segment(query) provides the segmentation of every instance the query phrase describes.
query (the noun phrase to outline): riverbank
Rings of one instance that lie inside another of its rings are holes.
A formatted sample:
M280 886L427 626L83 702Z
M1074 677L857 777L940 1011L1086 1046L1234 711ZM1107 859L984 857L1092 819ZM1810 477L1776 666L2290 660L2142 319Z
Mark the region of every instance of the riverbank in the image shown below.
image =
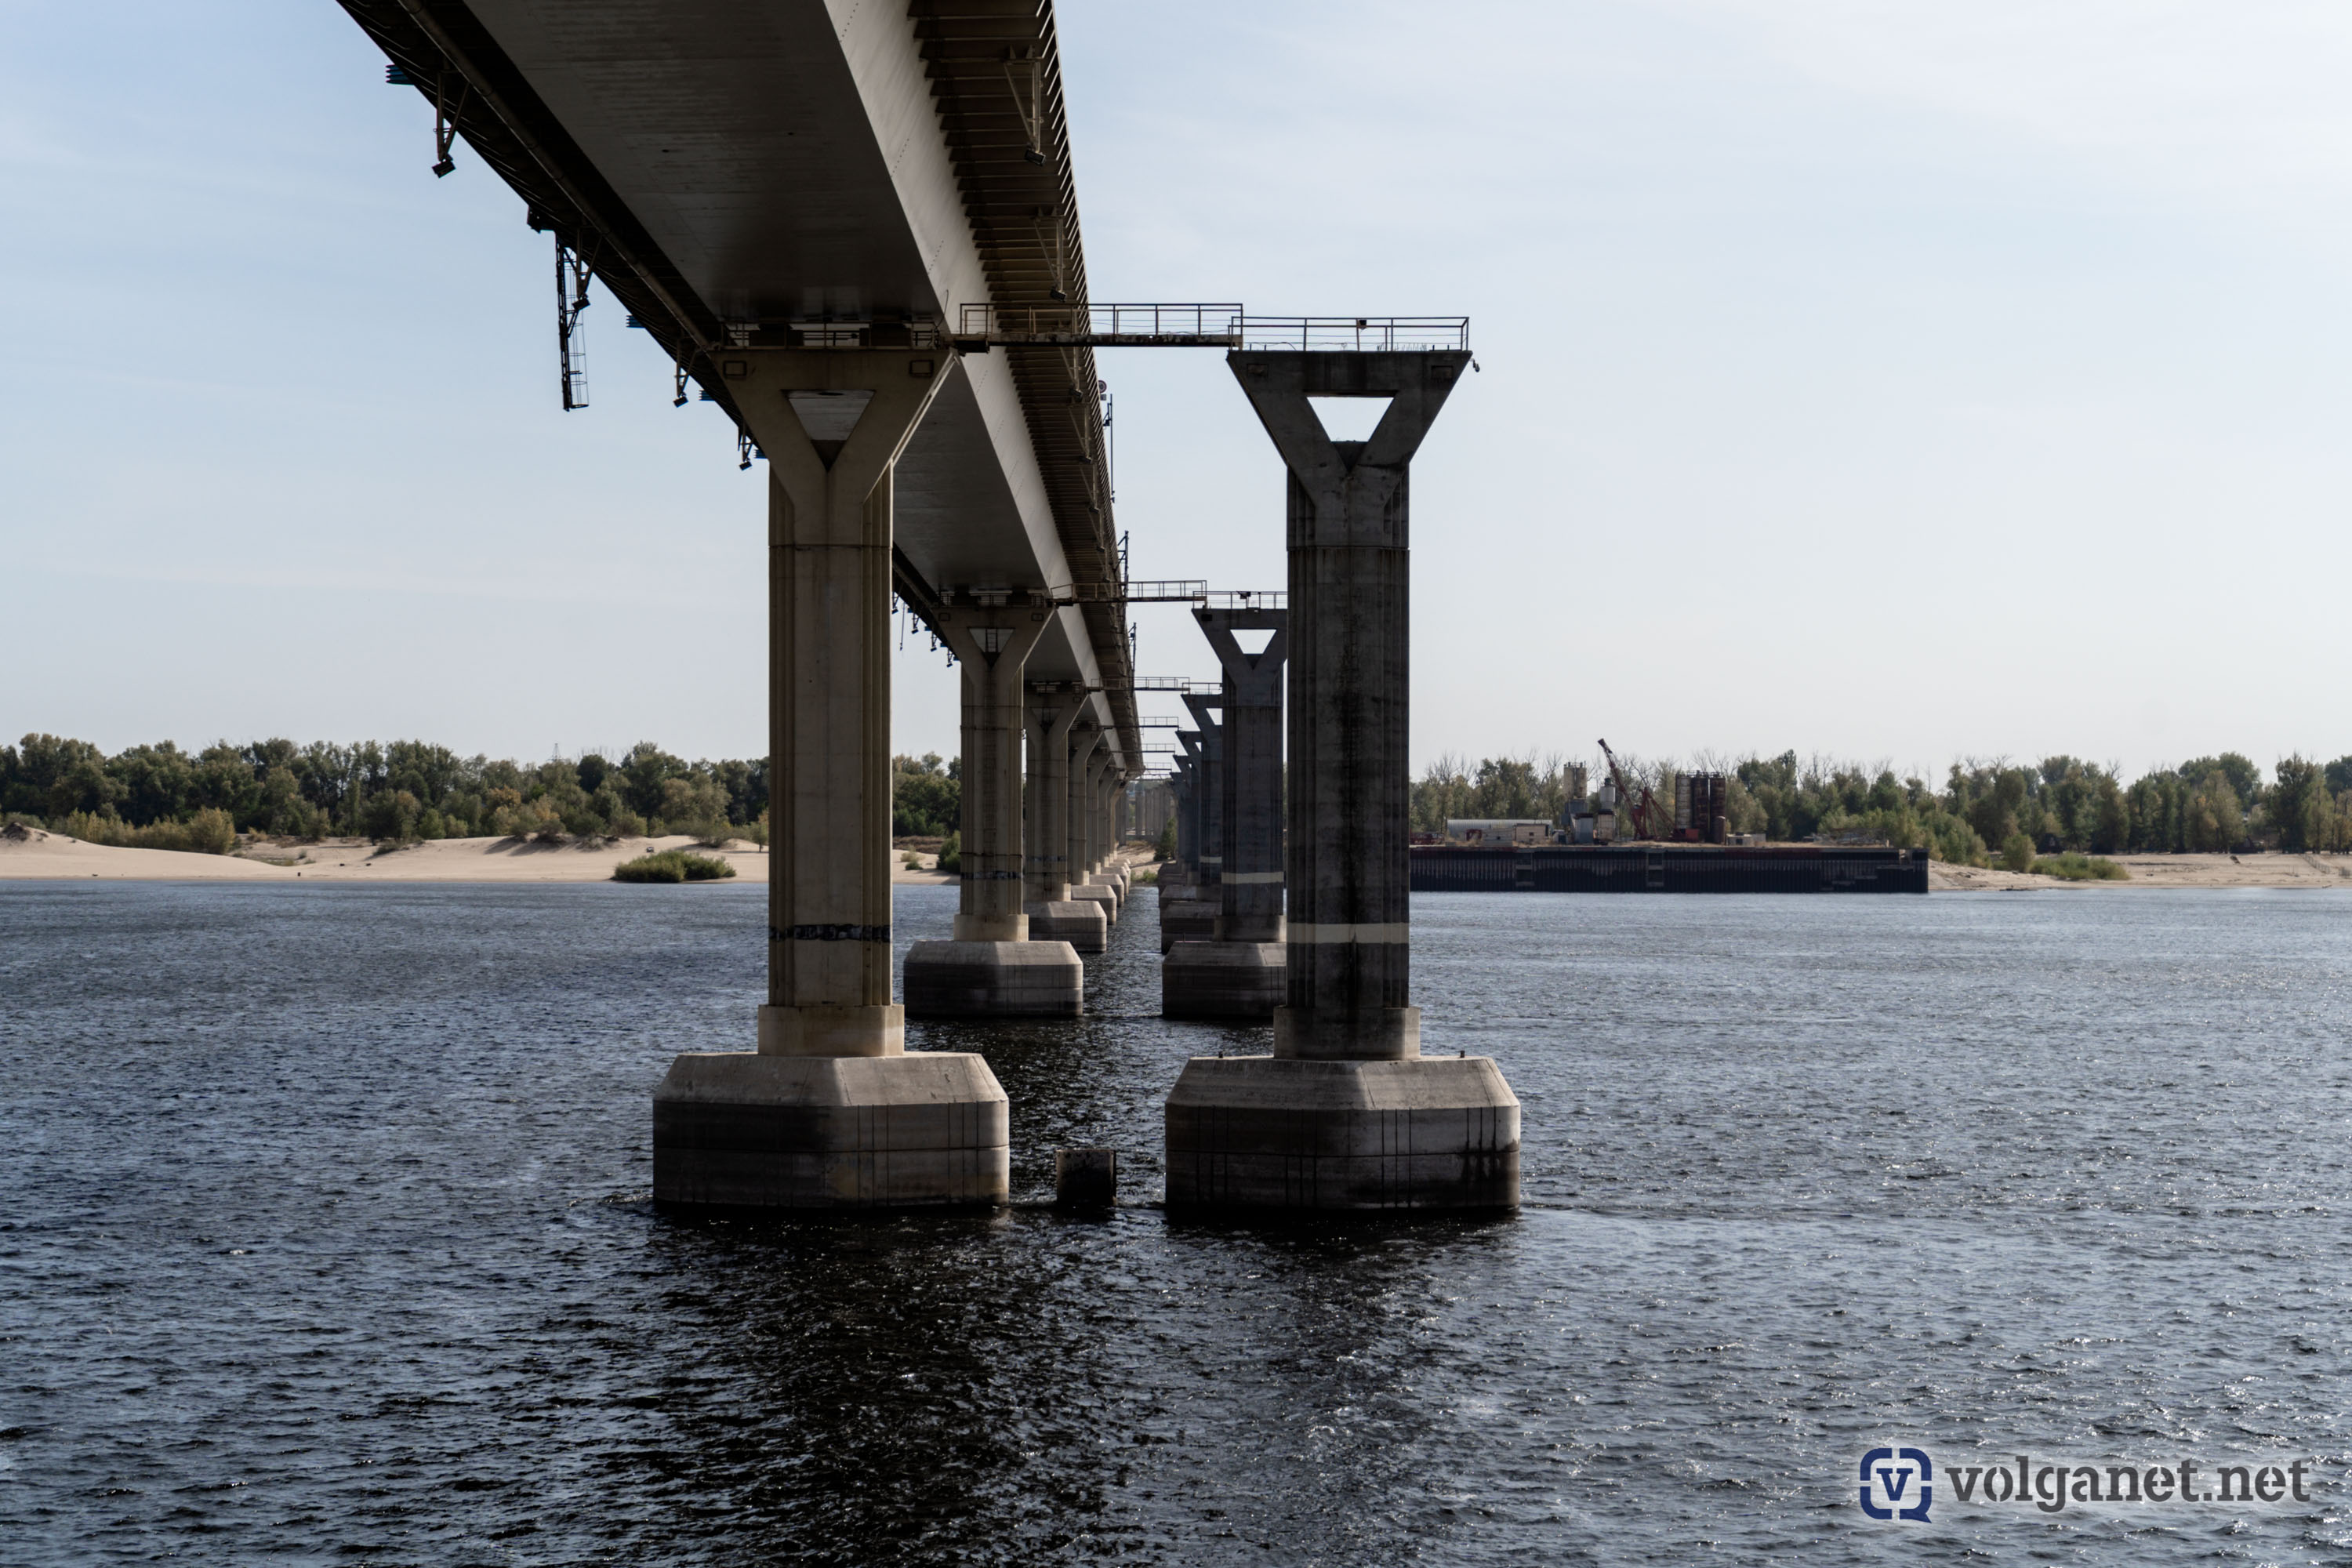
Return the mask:
M2005 891L2096 888L2302 889L2352 888L2352 856L2255 853L2239 857L2227 854L2123 855L2109 857L2129 872L2129 881L2073 881L2048 876L1931 862L1930 891Z
M768 851L738 839L712 848L686 835L548 844L509 837L446 838L384 849L363 838L341 838L294 844L258 841L229 855L113 847L30 828L22 837L0 836L0 879L211 881L303 880L371 882L529 883L608 881L618 864L653 851L682 848L723 858L734 868L739 882L768 880ZM893 882L933 885L951 880L931 870L908 870L894 856Z

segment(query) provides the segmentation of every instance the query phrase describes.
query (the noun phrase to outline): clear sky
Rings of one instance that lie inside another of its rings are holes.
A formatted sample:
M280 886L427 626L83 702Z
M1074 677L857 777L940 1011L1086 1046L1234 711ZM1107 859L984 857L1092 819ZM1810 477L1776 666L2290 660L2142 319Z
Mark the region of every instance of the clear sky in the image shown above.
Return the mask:
M1414 467L1414 752L1588 752L1596 734L1646 755L1798 749L1938 770L1952 758L2070 752L2135 770L2210 751L2352 752L2343 612L2351 482L2352 9L2271 0L1981 0L1932 6L1808 0L1141 5L1065 0L1060 19L1089 269L1097 299L1244 300L1256 313L1468 313L1479 358ZM433 179L428 111L330 0L60 5L0 0L0 732L50 730L96 740L415 737L525 758L654 739L692 756L763 750L762 504L716 410L670 408L667 366L611 304L590 313L591 410L558 408L547 241L477 160ZM1281 586L1281 472L1217 354L1133 350L1104 356L1118 406L1118 515L1139 574ZM900 746L954 751L955 675L916 637L897 674ZM1181 612L1139 608L1145 674L1209 674L1207 648Z

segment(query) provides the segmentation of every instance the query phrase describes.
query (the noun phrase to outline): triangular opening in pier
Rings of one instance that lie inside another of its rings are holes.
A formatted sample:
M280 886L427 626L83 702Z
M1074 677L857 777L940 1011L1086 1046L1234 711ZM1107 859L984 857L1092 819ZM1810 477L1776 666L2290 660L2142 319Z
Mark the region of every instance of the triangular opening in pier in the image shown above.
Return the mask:
M828 391L797 391L788 394L788 401L822 462L828 469L856 426L874 395L870 389Z
M1377 396L1315 395L1307 399L1329 439L1335 442L1368 442L1393 398L1385 395Z
M1262 654L1276 634L1272 628L1237 629L1231 634L1244 655L1254 658Z

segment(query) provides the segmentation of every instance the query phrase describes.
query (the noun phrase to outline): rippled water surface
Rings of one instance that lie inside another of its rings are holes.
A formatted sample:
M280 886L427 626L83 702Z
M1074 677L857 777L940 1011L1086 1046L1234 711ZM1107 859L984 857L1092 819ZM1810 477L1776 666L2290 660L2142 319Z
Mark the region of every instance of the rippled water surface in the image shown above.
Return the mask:
M1043 1026L909 1028L915 1047L982 1050L1013 1099L1016 1206L995 1216L689 1224L649 1206L649 1092L677 1051L750 1048L763 930L761 889L0 885L0 1562L1386 1563L2352 1561L2344 1502L2352 897L2291 892L1785 899L1430 895L1415 900L1416 984L1428 1048L1492 1053L1525 1102L1527 1209L1513 1220L1223 1226L1170 1222L1158 1208L1160 1102L1187 1054L1265 1047L1265 1032L1162 1023L1149 892L1090 966L1090 1018ZM1856 1458L1878 1440L1923 1442L1946 1464L2028 1450L2104 1461L2258 1453L2326 1459L2318 1504L2118 1515L1941 1511L1928 1526L1873 1525L1853 1504ZM1045 1209L1056 1143L1118 1145L1130 1207L1088 1221ZM900 889L901 941L948 934L951 889Z

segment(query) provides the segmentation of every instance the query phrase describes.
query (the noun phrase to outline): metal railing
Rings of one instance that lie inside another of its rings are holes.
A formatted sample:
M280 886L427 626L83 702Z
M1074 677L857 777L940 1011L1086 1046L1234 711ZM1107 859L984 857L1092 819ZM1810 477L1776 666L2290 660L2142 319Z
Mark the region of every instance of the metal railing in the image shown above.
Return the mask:
M1287 591L1238 591L1203 594L1202 598L1207 608L1228 610L1286 609Z
M966 346L1033 345L1072 347L1171 346L1317 352L1406 352L1467 351L1467 317L1253 317L1237 302L1010 305L970 302L960 307L956 340Z
M1131 682L1130 689L1188 692L1194 689L1195 683L1191 678L1148 676L1138 676Z
M1074 584L1056 599L1055 603L1199 603L1210 596L1203 580L1153 580L1119 583Z
M958 340L969 342L1069 346L1155 346L1240 347L1241 304L1228 303L1183 303L1005 305L970 302L960 307Z
M1391 318L1306 318L1244 317L1238 324L1241 348L1276 351L1328 352L1399 352L1467 351L1467 317Z

